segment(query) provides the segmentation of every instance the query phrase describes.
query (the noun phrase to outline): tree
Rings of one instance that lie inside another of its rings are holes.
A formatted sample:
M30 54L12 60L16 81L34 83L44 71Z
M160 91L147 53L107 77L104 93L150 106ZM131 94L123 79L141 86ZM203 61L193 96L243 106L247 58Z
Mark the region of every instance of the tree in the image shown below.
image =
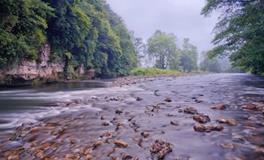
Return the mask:
M176 36L172 34L168 34L159 30L155 32L153 36L148 39L147 45L148 49L148 53L152 56L154 56L156 60L156 67L162 69L166 69L170 67L169 65L173 63L171 62L174 61L174 63L177 63L177 59L175 58L177 53L176 38Z
M190 40L187 38L185 38L183 44L183 46L180 52L181 53L180 56L180 65L183 71L186 72L191 72L192 70L196 70L197 68L197 58L198 54L197 47L196 47L189 42Z
M214 48L213 56L221 54L229 55L232 61L234 66L239 66L245 70L250 71L253 73L260 74L264 73L264 27L264 0L234 0L230 1L222 0L207 0L207 5L203 8L202 13L205 16L210 14L214 10L220 9L223 11L223 15L218 23L215 28L217 34L213 40L213 43L218 46Z

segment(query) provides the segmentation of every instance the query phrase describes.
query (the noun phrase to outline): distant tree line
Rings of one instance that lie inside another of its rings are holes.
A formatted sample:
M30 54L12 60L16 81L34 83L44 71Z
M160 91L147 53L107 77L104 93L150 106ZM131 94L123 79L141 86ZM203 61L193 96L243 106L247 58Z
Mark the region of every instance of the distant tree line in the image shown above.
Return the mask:
M124 75L128 74L130 69L136 66L136 58L135 49L129 33L121 18L113 12L104 0L0 0L0 68L4 68L12 64L18 64L22 59L37 60L39 51L44 44L49 43L52 49L51 58L52 62L61 61L65 62L65 75L70 76L74 74L74 68L83 65L86 69L94 68L98 76L109 76Z
M155 62L154 66L161 69L172 69L181 71L186 72L190 72L198 69L197 62L198 54L197 47L190 43L190 41L187 37L183 41L182 47L179 47L177 43L177 38L174 34L170 34L157 30L147 41L146 45L141 38L136 38L135 45L135 46L139 61L145 56L152 58Z

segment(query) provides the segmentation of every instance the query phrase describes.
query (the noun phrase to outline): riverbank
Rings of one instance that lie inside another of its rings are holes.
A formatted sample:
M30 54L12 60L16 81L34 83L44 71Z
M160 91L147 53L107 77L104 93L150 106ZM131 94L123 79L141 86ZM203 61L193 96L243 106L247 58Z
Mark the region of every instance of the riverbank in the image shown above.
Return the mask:
M212 75L201 75L181 77L158 77L145 81L135 83L131 79L129 84L125 83L122 87L111 87L87 91L69 92L71 101L76 103L68 103L69 107L84 106L73 112L66 113L53 117L45 118L36 123L23 125L17 128L15 133L1 138L0 151L0 157L7 159L85 159L166 159L210 159L219 160L226 159L230 160L239 159L264 159L263 143L264 139L263 133L264 107L263 97L264 93L264 80L258 77L244 74L214 74Z

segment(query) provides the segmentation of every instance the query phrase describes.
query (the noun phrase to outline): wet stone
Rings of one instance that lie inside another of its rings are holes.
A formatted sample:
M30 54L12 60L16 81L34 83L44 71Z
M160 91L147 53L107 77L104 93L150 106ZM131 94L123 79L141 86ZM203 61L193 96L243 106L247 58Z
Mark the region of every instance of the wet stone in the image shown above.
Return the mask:
M145 137L143 138L147 138L151 135L149 133L145 132L141 132L141 136Z
M167 98L163 101L168 102L172 102L172 99L171 98Z
M184 109L184 113L189 114L197 114L198 112L195 108L191 107L188 107Z
M153 157L157 158L158 160L166 158L164 157L171 152L172 152L172 145L169 143L165 141L161 140L156 140L151 146L150 151Z
M160 96L160 95L159 92L158 94L159 90L155 90L154 93L155 96Z
M222 123L229 124L227 125L233 126L237 125L237 124L236 120L232 119L219 118L218 120L217 118L217 122Z
M122 159L123 160L139 160L139 158L138 157L134 157L128 154L123 154Z
M64 158L64 160L77 160L81 157L78 155L70 154L66 154Z
M221 125L209 125L208 127L209 131L221 131L225 128Z
M206 132L207 130L206 126L200 124L196 124L194 127L194 130L197 132Z
M123 111L119 109L118 108L115 112L115 113L120 115L121 113L122 115Z
M103 138L112 138L113 137L113 133L108 131L108 132L103 133L100 137Z
M112 101L119 101L122 100L118 97L110 97L109 100Z
M173 120L174 121L170 121L170 124L176 126L180 125L179 124L177 121Z
M107 122L102 122L102 125L105 126L109 126L111 124Z
M140 97L136 97L136 101L142 101L144 99Z
M221 125L206 125L208 126L201 124L197 124L194 126L194 130L197 132L206 132L217 131L221 131L225 128Z
M202 103L203 101L204 100L196 99L195 98L195 102L198 103Z
M243 106L243 109L255 111L259 110L258 109L257 105L250 103L251 104L247 104Z
M246 140L255 145L262 146L264 146L264 136L262 135L251 135L253 136L246 137Z
M100 146L104 144L104 142L102 141L97 141L92 145L93 149L95 149Z
M215 105L211 107L211 109L218 110L225 110L227 107L227 105L222 103Z
M174 114L169 113L167 114L166 115L166 116L171 117L177 116Z
M225 149L234 149L236 147L231 143L223 143L219 145L221 146L221 147Z
M202 114L197 114L199 115L194 115L193 118L194 120L200 123L204 123L202 124L209 122L210 122L210 117L208 115Z
M125 148L128 147L128 143L125 142L121 140L115 140L114 143L117 147L121 148Z

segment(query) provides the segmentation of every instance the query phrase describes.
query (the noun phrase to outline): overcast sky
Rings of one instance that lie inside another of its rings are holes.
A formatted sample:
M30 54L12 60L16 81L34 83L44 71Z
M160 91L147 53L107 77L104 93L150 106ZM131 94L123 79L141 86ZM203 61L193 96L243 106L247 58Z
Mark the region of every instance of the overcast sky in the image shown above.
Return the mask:
M210 49L211 45L210 43L213 37L212 31L215 24L217 20L217 16L213 15L209 17L204 17L200 15L201 10L205 3L205 0L107 0L113 10L122 17L128 28L130 30L134 31L136 36L146 39L152 35L157 29L167 32L175 34L178 38L180 40L186 37L190 38L192 43L196 45L200 51L202 51Z

